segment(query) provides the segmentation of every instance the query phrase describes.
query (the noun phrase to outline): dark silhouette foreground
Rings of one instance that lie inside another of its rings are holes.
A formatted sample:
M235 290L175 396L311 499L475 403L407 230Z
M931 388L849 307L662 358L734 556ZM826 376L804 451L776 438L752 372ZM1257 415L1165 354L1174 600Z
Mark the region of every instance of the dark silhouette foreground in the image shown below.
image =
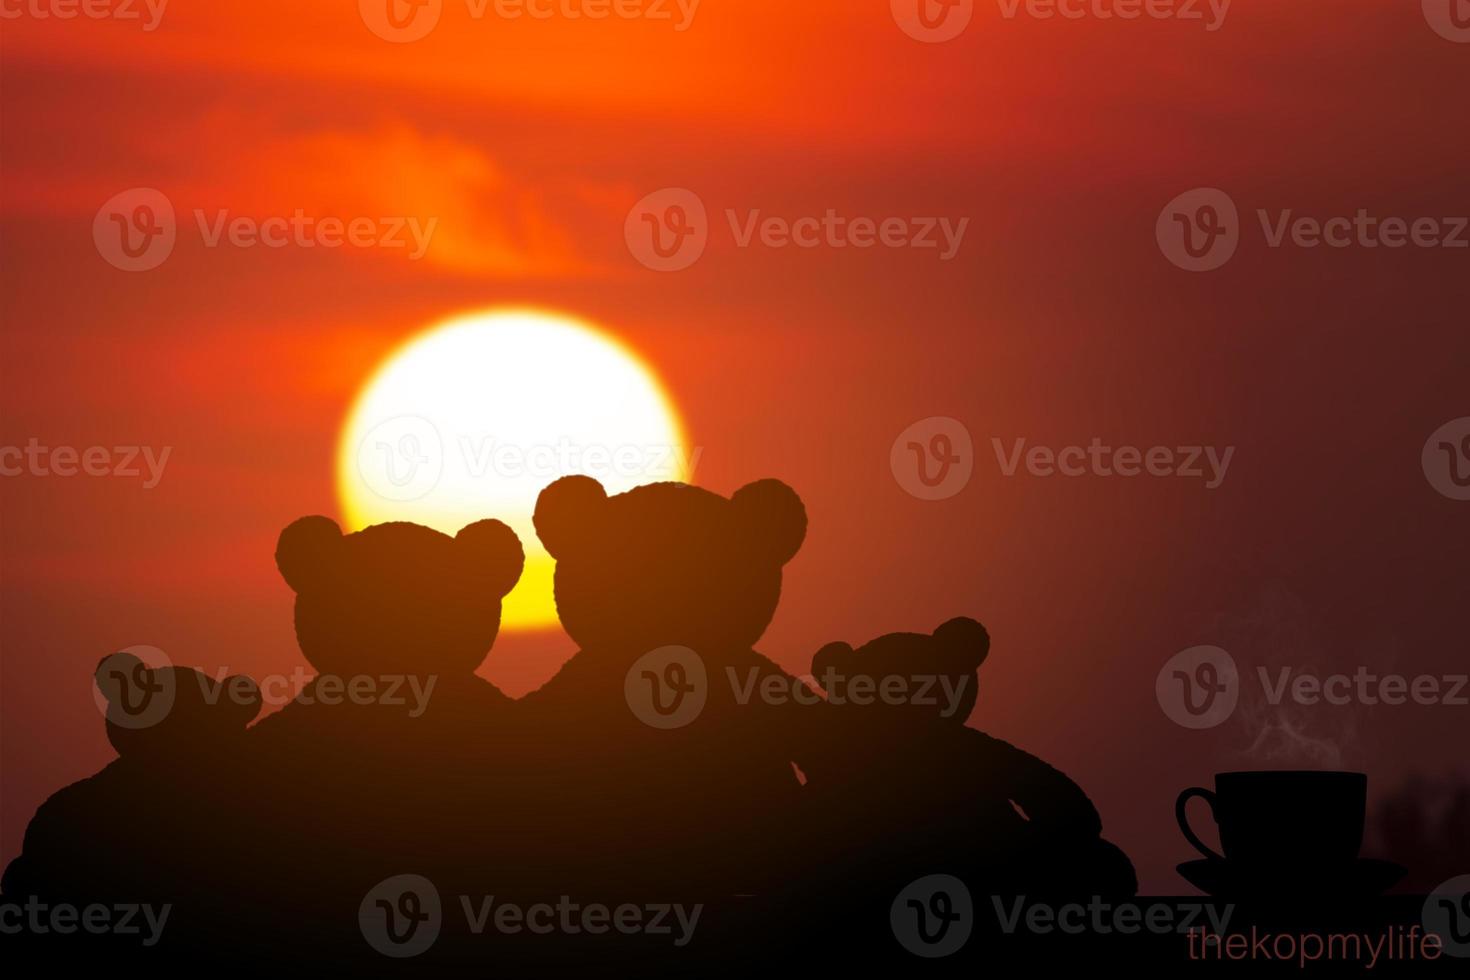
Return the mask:
M105 659L97 674L118 759L97 775L60 791L39 809L3 882L7 901L168 904L169 918L154 949L184 956L266 952L325 962L599 963L719 968L774 959L913 958L896 940L890 905L911 881L941 872L962 879L977 902L982 895L1131 896L1137 885L1129 859L1101 837L1101 818L1080 786L1041 759L967 726L991 638L977 621L955 618L929 634L892 634L859 647L829 643L813 660L823 698L754 649L777 609L783 566L799 552L808 519L799 497L779 481L754 482L727 498L690 486L660 483L610 498L595 480L571 476L545 489L535 512L537 534L555 559L557 612L580 651L542 688L515 702L475 675L498 635L501 603L522 572L522 546L505 524L482 520L451 537L416 525L387 524L346 535L326 517L304 517L282 532L275 560L296 597L295 622L301 652L319 675L294 702L249 728L261 697L247 678L216 680L184 667L155 671L125 654ZM136 939L76 937L129 950Z

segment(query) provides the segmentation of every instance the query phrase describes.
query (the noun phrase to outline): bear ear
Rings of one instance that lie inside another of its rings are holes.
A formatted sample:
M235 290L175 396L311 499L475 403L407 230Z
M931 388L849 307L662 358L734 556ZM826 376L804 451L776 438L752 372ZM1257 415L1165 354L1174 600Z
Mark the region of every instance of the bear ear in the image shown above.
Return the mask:
M985 627L976 620L965 617L958 617L941 624L932 635L958 672L969 673L978 670L988 656L990 645L990 637Z
M831 671L841 675L843 671L843 666L855 651L850 644L838 640L825 645L815 653L812 663L812 674L820 686Z
M499 520L488 519L476 522L461 529L455 536L455 545L472 576L485 578L489 587L497 598L505 596L520 578L524 564L524 553L520 540L511 528Z
M233 724L242 729L257 717L262 705L262 697L259 687L253 679L246 675L232 675L223 679L220 684L219 692L226 707L233 717Z
M148 671L146 664L136 655L126 652L115 652L101 659L94 672L94 681L109 704L115 704L120 700L123 684L138 677L138 671ZM127 680L120 681L119 677Z
M533 520L538 537L552 558L560 559L579 542L585 541L597 526L599 515L607 500L606 491L598 481L590 477L575 475L558 479L543 490L538 497Z
M299 518L281 532L275 554L276 564L284 580L298 594L327 580L333 569L343 541L343 535L339 526L329 518L320 515Z
M749 535L749 540L764 543L769 557L782 567L796 555L806 535L807 517L803 503L793 489L776 479L765 479L747 485L736 491L731 500L739 522Z

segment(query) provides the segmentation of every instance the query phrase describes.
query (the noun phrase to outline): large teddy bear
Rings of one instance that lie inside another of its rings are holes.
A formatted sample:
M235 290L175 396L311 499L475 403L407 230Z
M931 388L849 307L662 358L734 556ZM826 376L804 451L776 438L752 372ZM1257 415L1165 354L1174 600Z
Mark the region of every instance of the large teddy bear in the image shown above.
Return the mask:
M519 578L524 556L516 534L500 521L484 520L465 527L454 537L411 523L386 523L346 535L330 518L317 516L298 519L281 533L276 552L277 567L295 594L295 629L302 655L318 673L292 702L251 729L256 752L275 764L281 754L311 757L313 769L330 762L331 772L353 772L369 759L409 765L428 775L448 759L422 756L421 746L433 743L439 752L456 751L503 720L512 700L474 673L490 652L499 631L502 600Z
M454 875L488 864L503 800L512 793L498 760L515 749L507 740L513 701L475 673L498 638L502 600L520 577L524 554L515 533L498 520L479 520L452 536L412 523L389 523L346 534L326 516L297 519L280 534L275 558L281 575L295 594L295 629L302 655L319 672L291 702L250 729L255 777L271 788L261 796L249 877L264 891L257 908L279 910L281 920L268 922L262 931L281 936L312 922L271 896L273 888L345 929L344 942L359 941L353 916L337 916L385 877L410 871L450 886Z
M584 886L611 894L678 894L681 889L709 896L768 891L792 870L783 856L804 792L798 771L819 702L810 690L753 649L776 612L784 567L798 551L806 532L806 512L796 493L775 479L751 483L728 497L678 482L648 485L611 497L595 479L572 475L543 490L534 513L537 534L555 561L555 598L561 624L580 649L547 684L523 698L524 723L545 745L531 794L552 802L542 835L547 853L537 859Z

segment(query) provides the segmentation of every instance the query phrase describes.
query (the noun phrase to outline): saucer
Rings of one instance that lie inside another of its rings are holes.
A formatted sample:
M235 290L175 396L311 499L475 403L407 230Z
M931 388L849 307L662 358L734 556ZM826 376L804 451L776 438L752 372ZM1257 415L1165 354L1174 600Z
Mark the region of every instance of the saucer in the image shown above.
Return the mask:
M1297 878L1294 869L1275 874L1212 859L1193 860L1178 864L1177 871L1186 881L1212 897L1246 899L1291 901L1305 894L1330 895L1333 899L1352 900L1376 898L1401 880L1408 870L1390 861L1364 858L1327 874L1315 874L1310 878Z

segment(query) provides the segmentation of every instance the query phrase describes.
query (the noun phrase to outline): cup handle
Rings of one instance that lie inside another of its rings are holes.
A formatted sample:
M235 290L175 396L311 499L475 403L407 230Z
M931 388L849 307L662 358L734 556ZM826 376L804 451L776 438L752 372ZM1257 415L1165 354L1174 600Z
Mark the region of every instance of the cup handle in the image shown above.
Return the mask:
M1182 792L1176 802L1176 819L1183 834L1190 844L1206 857L1223 862L1223 857L1205 845L1190 827L1186 808L1189 800L1195 797L1203 798L1209 805L1213 816L1215 812L1216 796L1212 791L1197 787L1192 787Z

